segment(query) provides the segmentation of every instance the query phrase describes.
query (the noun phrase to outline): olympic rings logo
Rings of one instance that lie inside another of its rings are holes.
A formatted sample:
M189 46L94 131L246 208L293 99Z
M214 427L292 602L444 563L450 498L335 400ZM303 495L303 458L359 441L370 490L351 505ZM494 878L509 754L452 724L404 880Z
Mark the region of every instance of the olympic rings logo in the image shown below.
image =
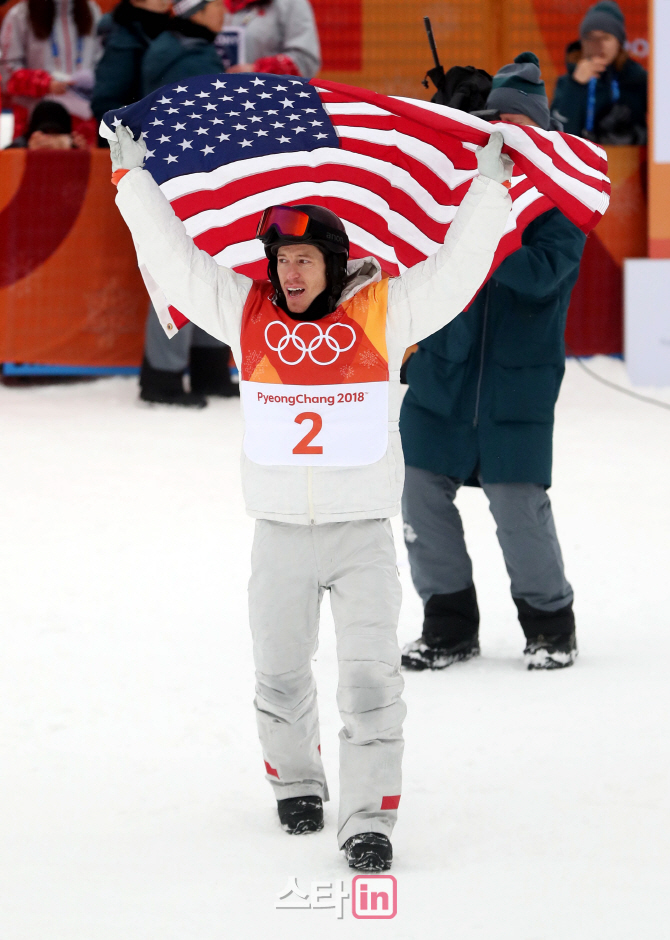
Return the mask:
M265 340L268 347L277 353L281 361L287 365L296 365L303 361L306 355L317 365L326 366L334 363L341 353L351 350L356 340L356 333L352 326L344 323L335 323L330 325L324 333L318 323L312 322L299 322L292 331L281 321L273 321L265 328ZM352 336L348 346L341 347L338 341L330 333L337 328L349 330ZM324 344L329 349L334 352L334 357L326 361L321 361L312 354ZM277 345L273 346L270 341L268 335L270 329L276 326L284 330L284 334L280 338ZM299 358L291 360L284 358L283 353L291 343L299 354ZM316 330L316 335L306 342L299 334L299 330L306 327Z

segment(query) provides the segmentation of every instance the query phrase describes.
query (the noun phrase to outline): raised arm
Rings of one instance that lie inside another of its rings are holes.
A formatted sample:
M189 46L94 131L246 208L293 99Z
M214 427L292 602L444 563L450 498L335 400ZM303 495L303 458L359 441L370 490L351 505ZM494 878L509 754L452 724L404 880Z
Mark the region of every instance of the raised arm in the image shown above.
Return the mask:
M480 175L474 179L453 220L443 245L436 253L391 281L389 287L389 322L399 334L405 333L406 346L411 345L442 328L467 306L488 275L494 255L507 223L512 203L507 189L503 184L510 174L506 158L501 158L502 134L494 133L486 147L478 153Z
M134 141L130 132L120 125L116 130L118 140L110 145L113 170L128 170L118 184L116 202L133 236L140 264L144 266L163 293L168 303L209 334L233 347L234 352L238 348L242 313L252 283L250 279L216 263L210 255L197 248L151 175L142 168L146 148L142 140Z

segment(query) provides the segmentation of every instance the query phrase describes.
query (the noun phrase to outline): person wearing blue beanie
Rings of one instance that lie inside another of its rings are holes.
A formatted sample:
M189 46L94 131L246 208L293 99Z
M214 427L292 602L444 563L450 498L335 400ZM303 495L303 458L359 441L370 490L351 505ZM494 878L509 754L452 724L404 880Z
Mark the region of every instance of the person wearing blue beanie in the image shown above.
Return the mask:
M552 116L563 124L565 131L602 143L611 144L641 144L646 142L647 73L640 65L629 58L625 49L626 31L623 13L615 0L602 0L589 8L580 25L580 41L568 47L568 73L559 78L552 106Z
M550 111L544 83L541 76L538 56L531 52L523 52L515 58L513 63L504 66L493 76L492 89L487 100L487 109L494 109L500 112L502 119L511 123L531 123L546 130L550 129Z

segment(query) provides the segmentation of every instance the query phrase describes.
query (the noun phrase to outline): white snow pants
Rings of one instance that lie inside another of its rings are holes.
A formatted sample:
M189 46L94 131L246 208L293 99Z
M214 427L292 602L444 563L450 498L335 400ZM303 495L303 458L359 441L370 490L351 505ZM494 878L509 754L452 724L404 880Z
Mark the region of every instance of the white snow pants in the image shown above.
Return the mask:
M392 531L388 520L361 520L319 525L297 525L257 519L252 556L249 603L256 672L256 713L267 776L277 800L309 794L329 798L320 749L316 688L310 662L317 648L320 604L324 591L329 589L336 634L339 674L337 701L343 725L340 735L340 798L338 824L339 847L352 835L373 830L391 836L401 791L402 725L406 709L401 697L404 683L400 673L400 655L396 635L401 598Z

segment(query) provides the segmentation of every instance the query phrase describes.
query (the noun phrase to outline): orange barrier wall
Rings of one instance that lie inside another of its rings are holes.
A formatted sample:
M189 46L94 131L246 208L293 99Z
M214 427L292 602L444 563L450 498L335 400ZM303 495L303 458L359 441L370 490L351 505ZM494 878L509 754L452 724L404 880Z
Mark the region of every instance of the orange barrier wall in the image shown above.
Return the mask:
M0 360L6 362L101 366L136 366L141 362L144 323L149 302L138 270L131 237L114 203L115 188L110 183L109 151L30 152L23 150L0 151Z
M622 353L623 347L623 259L647 256L647 209L646 148L630 146L607 147L609 174L612 184L612 191L610 207L601 221L588 237L583 257L578 281L573 292L566 331L566 342L572 351L581 355Z
M0 152L0 362L101 366L136 366L141 362L144 324L148 300L137 266L132 241L115 205L107 151L32 152L15 150ZM578 284L573 295L566 336L569 345L577 354L618 353L622 348L621 266L623 258L646 255L644 149L619 146L608 151L613 188L611 208L588 240Z

